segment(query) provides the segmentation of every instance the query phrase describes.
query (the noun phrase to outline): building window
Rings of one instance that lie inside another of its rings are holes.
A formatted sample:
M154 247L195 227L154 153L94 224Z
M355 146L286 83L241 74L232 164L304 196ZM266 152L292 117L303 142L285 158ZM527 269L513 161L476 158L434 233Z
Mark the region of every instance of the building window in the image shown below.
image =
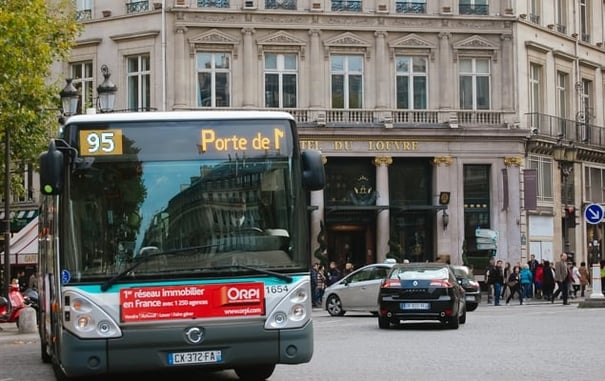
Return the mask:
M230 65L231 57L230 53L210 52L201 52L197 54L197 63L198 97L197 104L201 107L230 107L230 83L231 69Z
M422 14L426 13L426 0L396 0L396 13L403 13Z
M229 8L229 0L197 0L197 7L200 8Z
M566 28L567 20L566 22L567 14L567 0L556 0L556 10L555 8L556 15L557 31L561 33L566 33Z
M71 75L73 79L73 84L79 92L79 100L77 113L84 114L88 108L96 107L93 101L94 80L93 73L93 65L91 61L86 62L72 63L71 66Z
M343 108L348 109L359 108L363 108L363 56L355 55L333 55L331 58L331 78L332 108Z
M285 54L265 53L265 79L264 83L265 87L265 106L276 108L295 108L297 105L297 54Z
M279 9L296 10L297 8L297 1L295 0L266 0L265 3L265 9Z
M590 4L589 0L580 0L580 23L581 37L582 41L586 42L590 42L590 18L589 20L590 14Z
M594 203L605 203L605 168L589 167L585 167L585 177L586 181L585 188L585 193L588 198L586 201Z
M362 1L358 0L332 0L331 5L331 10L334 11L362 12Z
M90 20L92 17L92 0L76 0L76 19L77 21L81 21Z
M489 4L488 0L459 0L459 13L465 15L489 15Z
M541 90L542 82L542 68L540 65L533 63L530 64L529 83L529 102L530 100L529 108L529 112L531 113L533 121L531 127L538 127L539 115L542 111L542 88Z
M557 109L556 111L558 116L563 119L569 118L568 117L569 83L569 77L568 73L557 71L556 95Z
M415 57L396 56L396 92L397 109L426 109L428 96L427 65L427 59L423 57Z
M536 170L537 178L537 200L545 202L553 202L553 190L552 186L553 182L553 171L554 169L552 157L537 156L531 155L528 159L528 168Z
M490 63L488 58L464 58L459 60L460 99L460 108L467 110L486 110L490 109Z
M151 97L150 90L151 71L150 66L150 59L149 55L138 55L138 56L127 57L128 107L130 111L145 111L150 109L150 101Z
M540 24L540 13L539 2L542 0L530 0L529 3L530 8L528 17L531 22L536 24Z

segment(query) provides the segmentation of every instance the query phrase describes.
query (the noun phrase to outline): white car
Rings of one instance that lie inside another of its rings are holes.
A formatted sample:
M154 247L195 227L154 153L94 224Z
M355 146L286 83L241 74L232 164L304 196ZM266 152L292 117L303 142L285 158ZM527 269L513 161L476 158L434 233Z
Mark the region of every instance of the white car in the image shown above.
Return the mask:
M365 312L369 312L375 315L378 313L378 294L381 282L385 278L395 262L380 263L367 265L358 269L344 277L337 282L326 288L323 299L323 308L332 316L342 316L348 311Z

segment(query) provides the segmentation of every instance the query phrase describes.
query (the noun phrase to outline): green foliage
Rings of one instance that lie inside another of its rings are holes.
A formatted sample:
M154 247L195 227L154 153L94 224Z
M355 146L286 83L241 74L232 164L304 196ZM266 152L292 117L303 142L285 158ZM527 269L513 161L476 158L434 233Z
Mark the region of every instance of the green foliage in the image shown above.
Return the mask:
M73 2L69 0L0 0L0 45L2 52L0 56L0 126L1 146L0 164L4 168L6 130L10 132L10 149L12 169L15 174L12 178L11 191L19 192L18 182L20 174L18 170L24 163L36 163L38 155L47 146L49 136L54 136L58 128L57 122L58 112L58 95L63 83L50 81L52 64L66 58L73 43L80 30L80 25L76 22ZM2 182L0 195L5 188ZM4 176L0 176L1 182L5 180Z

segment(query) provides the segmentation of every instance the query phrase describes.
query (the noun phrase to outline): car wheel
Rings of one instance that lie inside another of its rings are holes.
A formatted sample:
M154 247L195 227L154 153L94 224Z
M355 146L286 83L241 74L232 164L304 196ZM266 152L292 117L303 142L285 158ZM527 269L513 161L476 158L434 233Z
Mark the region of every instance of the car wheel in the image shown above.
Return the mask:
M457 314L456 316L452 316L447 322L448 328L453 329L458 329L460 324L459 316Z
M389 329L390 327L390 321L388 318L379 316L378 319L378 324L380 329Z
M465 324L466 322L467 311L465 307L463 311L463 312L459 319L459 323L461 324Z
M478 304L476 303L471 303L467 304L467 308L466 306L467 311L473 311L477 309L478 308Z
M334 295L330 295L327 300L326 303L326 309L331 316L342 316L346 313L345 312L342 307L342 303L338 296Z

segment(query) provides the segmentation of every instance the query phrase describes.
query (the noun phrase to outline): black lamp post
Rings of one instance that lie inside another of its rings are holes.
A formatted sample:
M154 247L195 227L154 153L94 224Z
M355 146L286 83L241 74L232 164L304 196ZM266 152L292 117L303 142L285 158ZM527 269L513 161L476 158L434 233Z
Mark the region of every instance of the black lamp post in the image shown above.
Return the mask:
M100 113L104 113L113 111L115 100L115 95L117 91L117 87L110 79L110 75L109 68L105 64L100 67L104 77L104 81L97 87L98 99L98 105Z
M564 248L564 252L568 253L570 248L567 216L568 202L569 204L568 179L569 175L573 173L574 165L577 158L577 149L571 141L568 145L562 144L561 138L554 147L553 150L553 158L557 161L563 180L563 192L561 192L561 197L563 198L564 206L563 230Z
M8 300L10 300L9 296L10 282L11 278L10 269L10 241L11 231L10 222L11 224L10 215L10 132L8 128L5 128L5 178L4 201L5 212L4 217L5 228L4 233L4 275L3 282L4 292Z
M69 116L73 115L77 113L78 104L79 100L79 92L72 83L73 79L71 78L67 78L65 87L61 90L59 94L61 98L62 106L62 112L64 116Z

